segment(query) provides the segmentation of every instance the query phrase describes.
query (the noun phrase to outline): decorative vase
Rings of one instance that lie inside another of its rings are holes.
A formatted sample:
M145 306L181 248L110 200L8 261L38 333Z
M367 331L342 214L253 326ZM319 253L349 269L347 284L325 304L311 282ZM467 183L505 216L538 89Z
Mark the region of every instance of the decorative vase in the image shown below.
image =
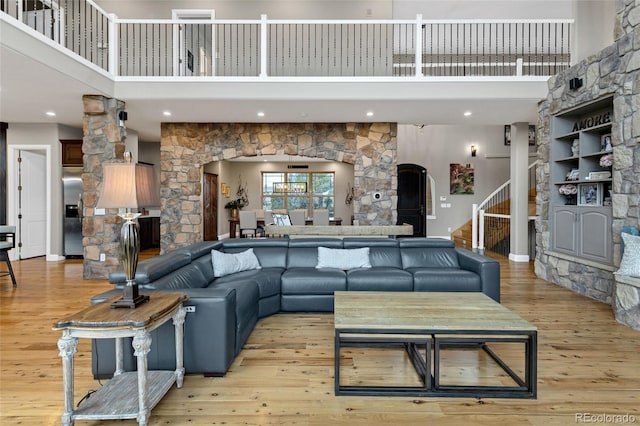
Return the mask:
M239 209L235 208L231 208L233 209L230 209L230 218L233 220L239 220Z

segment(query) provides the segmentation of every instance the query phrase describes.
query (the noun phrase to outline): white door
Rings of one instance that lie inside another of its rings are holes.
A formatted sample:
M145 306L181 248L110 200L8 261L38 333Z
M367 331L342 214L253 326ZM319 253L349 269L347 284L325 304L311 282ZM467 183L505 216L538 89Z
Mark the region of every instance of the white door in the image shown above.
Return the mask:
M174 76L215 76L215 58L213 54L215 50L215 25L201 24L193 24L186 22L178 25L174 25ZM215 10L172 10L172 19L191 20L215 20Z
M17 204L18 214L16 242L22 246L18 248L18 255L20 259L42 256L46 254L47 219L46 214L46 189L47 185L46 174L46 153L42 151L19 150L18 155L17 179L14 181L18 183Z

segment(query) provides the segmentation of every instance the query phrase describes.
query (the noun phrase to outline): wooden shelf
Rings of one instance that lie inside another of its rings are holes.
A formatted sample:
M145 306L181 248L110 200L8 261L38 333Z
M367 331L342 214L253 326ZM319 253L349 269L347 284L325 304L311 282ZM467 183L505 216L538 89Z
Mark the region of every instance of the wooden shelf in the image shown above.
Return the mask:
M138 394L138 372L126 372L112 378L96 392L89 397L75 410L73 415L75 419L122 419L137 418L139 409ZM148 406L149 410L153 409L175 382L175 371L147 371Z

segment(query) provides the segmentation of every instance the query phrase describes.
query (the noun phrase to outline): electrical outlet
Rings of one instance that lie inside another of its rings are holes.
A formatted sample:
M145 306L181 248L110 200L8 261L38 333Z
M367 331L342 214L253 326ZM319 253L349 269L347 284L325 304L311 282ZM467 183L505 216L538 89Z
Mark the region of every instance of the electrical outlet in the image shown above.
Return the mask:
M451 232L452 230L451 226L450 228L449 226L447 229L447 232Z
M100 253L99 257L100 261L101 262L105 262L106 260L106 254L104 253Z
M194 306L185 306L186 313L187 312L194 313L196 311L196 307Z
M105 215L106 213L105 209L103 208L96 208L94 212L95 215L97 216L101 215Z

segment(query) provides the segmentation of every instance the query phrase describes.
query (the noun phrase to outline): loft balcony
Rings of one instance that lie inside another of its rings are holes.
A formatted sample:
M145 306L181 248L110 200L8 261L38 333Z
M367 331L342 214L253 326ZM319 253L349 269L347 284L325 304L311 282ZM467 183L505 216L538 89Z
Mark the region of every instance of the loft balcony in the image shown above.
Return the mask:
M351 110L364 108L358 101L376 106L388 113L375 115L378 121L450 123L451 103L477 105L491 101L493 117L484 117L483 125L535 120L536 102L546 95L548 77L571 66L572 20L428 20L419 15L409 20L277 20L263 15L259 20L183 19L121 19L88 0L29 1L7 0L0 2L3 108L3 121L25 121L29 110L16 108L13 100L21 97L20 85L28 85L39 97L56 96L66 112L80 118L79 93L99 93L125 100L132 119L156 120L149 115L160 100L189 106L190 116L180 119L192 121L212 120L201 111L218 111L217 121L249 121L255 118L255 105L268 102L276 107L270 121L312 121L315 111L324 111L322 120L351 121L345 110L334 106L339 101ZM308 110L301 115L299 101L306 101ZM251 117L239 115L251 105ZM158 133L140 136L157 139Z
M411 20L273 20L264 15L258 20L174 19L166 20L120 19L102 9L90 0L30 1L10 0L0 2L0 11L12 18L116 77L327 77L423 77L446 76L550 76L570 65L571 20L424 20L420 14Z

